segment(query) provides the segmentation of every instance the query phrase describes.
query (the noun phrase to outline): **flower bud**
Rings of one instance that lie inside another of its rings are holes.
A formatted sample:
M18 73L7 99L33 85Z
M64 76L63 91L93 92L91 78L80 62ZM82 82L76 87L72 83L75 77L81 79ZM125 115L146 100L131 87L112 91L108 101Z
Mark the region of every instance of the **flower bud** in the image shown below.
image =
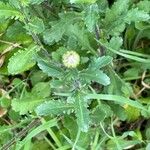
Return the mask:
M80 58L79 54L74 51L67 51L62 57L62 61L65 67L70 68L75 68L79 65L80 59Z

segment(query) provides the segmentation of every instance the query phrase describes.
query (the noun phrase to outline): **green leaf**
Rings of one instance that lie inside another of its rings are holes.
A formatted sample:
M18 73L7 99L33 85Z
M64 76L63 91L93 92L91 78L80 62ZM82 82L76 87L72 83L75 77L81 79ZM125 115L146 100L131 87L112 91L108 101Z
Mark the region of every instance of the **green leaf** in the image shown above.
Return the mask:
M74 139L76 138L76 135L78 131L78 126L76 120L75 121L74 117L66 115L65 115L63 120L63 124L65 128L69 131L71 138Z
M118 137L117 139L116 139L118 143L122 150L123 149L127 149L131 146L134 146L142 142L139 140L130 140L122 139ZM107 144L107 149L111 150L115 150L118 149L117 145L115 141L115 140L112 139L108 141Z
M57 125L57 121L54 117L54 119L50 120L45 123L44 123L33 130L29 133L28 134L22 141L17 143L16 148L16 150L20 150L26 143L38 134L45 130L47 130L52 127Z
M109 86L106 87L109 94L119 95L121 96L130 97L133 93L133 91L131 87L127 83L126 84L124 80L120 78L118 74L110 67L108 69L108 73L110 78L110 82L111 82Z
M140 110L136 108L131 106L129 106L125 107L125 108L127 116L127 121L130 122L137 120L140 116Z
M94 81L105 86L109 85L110 83L110 79L106 74L99 70L92 70L88 69L86 70L82 70L84 71L80 72L80 78L84 81L88 83L91 83L91 81Z
M91 47L89 38L87 32L84 28L80 26L76 23L77 24L72 25L71 24L67 30L68 31L66 35L70 37L71 36L73 36L77 40L79 45L83 47L82 48L91 52L91 54L95 54L93 55L97 56L97 52Z
M106 31L106 34L115 35L119 35L121 31L122 32L123 32L125 28L125 24L127 23L130 24L132 22L148 21L150 17L147 13L142 10L138 10L138 8L133 8L129 10L129 2L131 3L133 3L128 0L123 0L125 1L119 0L113 4L111 8L106 11L106 15L104 20L104 24L103 25Z
M30 3L33 4L39 4L45 1L46 0L30 0Z
M62 64L62 57L64 53L68 51L68 49L64 47L60 47L54 52L52 52L52 56L53 60L57 62L61 62Z
M146 110L143 105L138 102L139 101L134 101L129 99L122 96L115 95L105 94L87 94L85 98L86 99L100 99L104 100L117 102L117 103L125 105L126 104L127 104L136 108L138 108L142 110Z
M97 41L108 50L109 50L114 53L124 57L128 59L134 60L139 62L146 63L150 63L150 60L149 55L145 55L137 52L133 52L128 50L124 50L122 49L119 51L116 50L111 47L110 46L108 43L102 43L101 41Z
M32 89L32 94L38 97L45 98L49 96L51 92L50 83L48 82L40 82L36 84Z
M117 0L112 6L110 9L107 9L104 21L104 26L107 32L107 34L113 34L118 35L118 32L120 32L124 30L125 26L124 22L124 18L127 13L129 5L129 0L123 0L125 1L119 0Z
M125 121L127 118L127 116L125 110L122 106L121 106L117 104L111 103L109 104L113 112L121 121Z
M111 116L113 112L112 111L110 107L108 106L110 105L105 104L101 104L99 105L95 108L94 109L90 117L92 119L92 123L94 123L98 124L103 121L104 121L104 119Z
M89 31L92 32L95 30L95 27L97 23L99 18L99 13L98 15L99 11L98 6L97 4L93 4L89 6L88 6L85 11L84 13L85 19L84 17L85 23Z
M31 82L33 86L39 82L41 82L46 81L44 80L48 77L47 74L44 73L40 70L33 72L30 77Z
M132 22L135 22L146 21L150 19L150 15L147 13L141 10L138 10L138 8L134 8L134 9L129 10L127 15L125 19L125 22L129 24Z
M33 111L34 109L35 108L40 104L45 101L46 101L46 98L50 95L51 89L50 91L50 86L49 82L40 82L38 83L33 87L31 92L30 93L26 93L26 95L23 95L22 98L16 99L15 97L12 101L12 107L14 111L15 109L15 111L20 113L21 114L25 114L29 111Z
M112 37L111 40L110 40L108 45L112 48L116 50L119 50L123 43L123 39L122 38L117 36L118 37Z
M30 69L32 67L35 65L35 60L33 60L33 57L37 50L38 50L37 46L29 46L31 47L26 48L28 49L20 50L13 55L9 60L8 67L8 72L11 74L18 74Z
M36 34L39 34L43 32L45 29L44 23L43 20L37 17L35 17L31 19L30 22L24 27L30 32L28 33L33 32Z
M148 143L146 147L146 150L149 150L150 148L150 143Z
M14 42L24 45L28 45L32 43L33 40L32 40L31 36L26 34L26 31L23 26L21 22L17 21L16 21L10 26L9 26L6 32L6 34L5 34L8 40Z
M146 130L146 136L147 140L150 140L150 128L149 126Z
M62 37L68 30L74 21L74 20L78 19L77 17L79 16L74 13L60 13L59 16L61 18L56 21L54 21L50 22L51 28L46 30L43 34L43 36L45 43L50 45L54 43L55 42L59 42L62 38Z
M141 10L146 11L144 12L150 13L150 1L148 0L142 0L144 1L139 1L139 4L138 2L137 7Z
M82 80L88 83L91 83L91 81L94 81L105 86L110 84L110 80L108 76L100 70L99 69L107 65L112 61L112 57L108 56L104 56L97 58L93 58L88 68L80 72L79 75L81 79Z
M37 107L36 110L35 110L38 115L42 116L51 115L51 114L56 115L62 114L68 112L74 108L73 105L74 104L68 104L64 102L60 101L56 100L58 101L51 100L53 101L49 101L42 104Z
M24 18L22 14L21 15L21 11L20 13L19 11L8 4L6 4L2 2L0 2L0 18L4 17L5 18L13 18L22 20Z
M29 111L33 111L34 109L35 108L41 103L45 101L46 99L35 96L31 95L33 94L27 94L29 95L20 99L16 99L15 97L12 101L12 105L11 103L13 110L15 110L17 112L21 113L19 114L21 115L25 114Z
M87 103L84 98L81 94L82 93L77 92L79 93L76 93L75 98L74 96L75 101L74 103L75 111L77 119L77 122L79 127L81 131L86 132L88 131L89 125L89 112L87 108Z
M63 75L63 70L59 67L52 63L45 60L41 58L37 55L35 58L35 59L37 62L39 67L44 73L48 74L48 76L59 78L61 78Z
M70 3L87 3L91 4L96 2L96 0L70 0Z
M92 59L90 65L89 63L89 68L92 70L96 70L106 66L110 63L112 62L112 57L108 56L101 56L103 57L94 58Z

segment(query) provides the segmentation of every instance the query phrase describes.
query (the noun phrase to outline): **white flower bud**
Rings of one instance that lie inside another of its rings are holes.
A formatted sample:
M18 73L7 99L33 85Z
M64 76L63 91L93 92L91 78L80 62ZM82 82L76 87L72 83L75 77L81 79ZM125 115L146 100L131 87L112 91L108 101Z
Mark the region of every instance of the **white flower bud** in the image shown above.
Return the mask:
M80 59L80 58L79 54L74 51L67 51L62 57L62 61L65 67L66 66L68 68L75 68L79 65Z

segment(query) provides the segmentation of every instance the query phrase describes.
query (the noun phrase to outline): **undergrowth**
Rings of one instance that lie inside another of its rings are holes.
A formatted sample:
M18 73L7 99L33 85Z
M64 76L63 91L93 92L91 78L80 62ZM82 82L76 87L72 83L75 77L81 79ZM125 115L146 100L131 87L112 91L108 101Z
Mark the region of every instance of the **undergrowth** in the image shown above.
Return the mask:
M126 149L131 150L150 150L150 44L150 0L118 0L114 1L100 0L0 0L0 150L69 150L122 150Z

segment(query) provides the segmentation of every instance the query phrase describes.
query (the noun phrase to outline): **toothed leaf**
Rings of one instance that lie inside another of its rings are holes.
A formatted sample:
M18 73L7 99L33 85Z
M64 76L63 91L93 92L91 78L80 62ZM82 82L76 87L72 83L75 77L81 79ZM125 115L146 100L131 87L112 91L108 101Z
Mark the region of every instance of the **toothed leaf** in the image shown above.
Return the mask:
M11 74L18 74L28 70L35 65L35 60L33 60L33 56L38 48L35 46L22 50L20 50L13 55L10 59L8 65L8 72Z
M77 122L79 127L81 131L86 132L88 131L89 125L89 112L87 108L87 103L84 98L80 93L77 93L74 98L75 98L75 103L74 101L75 107L75 111L77 119Z
M42 116L51 115L51 114L54 115L62 114L68 112L68 111L73 109L73 104L68 104L64 102L60 101L56 100L58 101L51 100L53 101L49 101L42 104L37 107L35 111L36 111L37 114Z

